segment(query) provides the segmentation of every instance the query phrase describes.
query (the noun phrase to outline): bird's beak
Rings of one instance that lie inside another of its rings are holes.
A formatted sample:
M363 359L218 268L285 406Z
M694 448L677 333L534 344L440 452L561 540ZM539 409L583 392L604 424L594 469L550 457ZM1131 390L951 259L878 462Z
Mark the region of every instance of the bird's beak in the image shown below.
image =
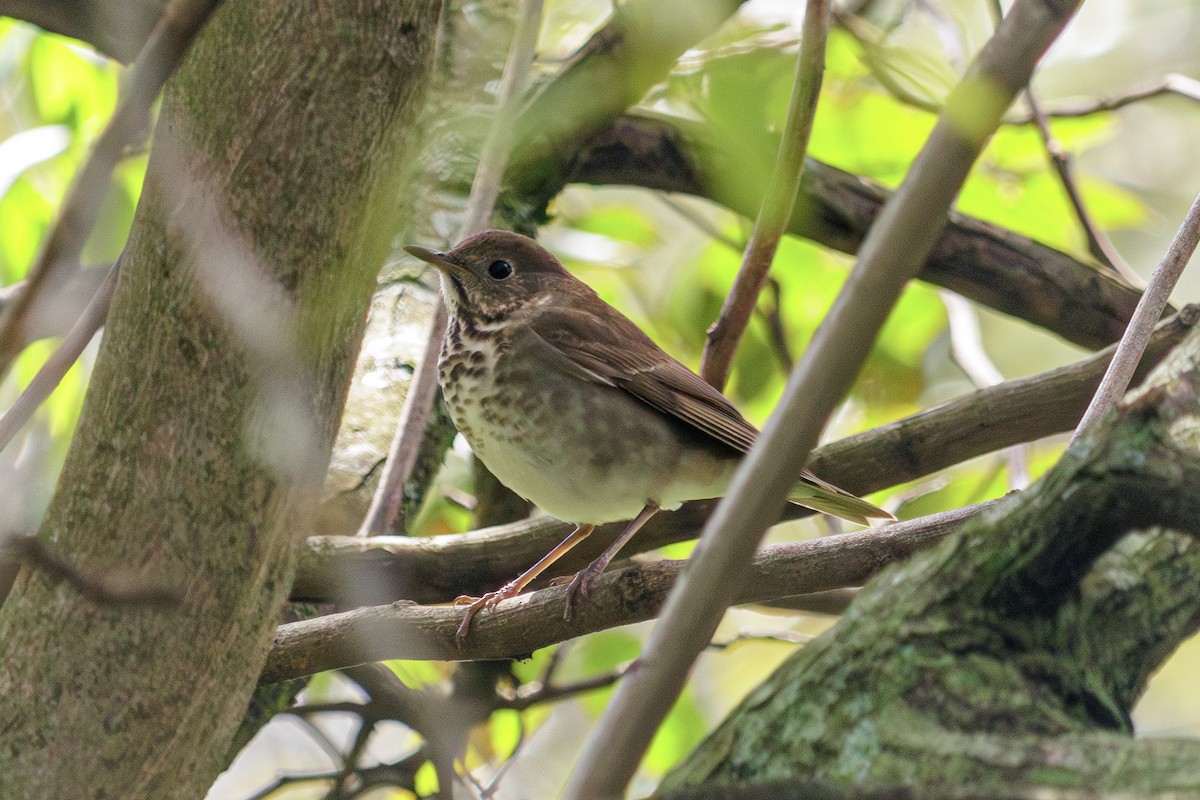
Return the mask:
M406 246L402 248L411 255L430 264L451 277L471 277L471 272L461 265L451 260L445 252L437 251L417 246Z

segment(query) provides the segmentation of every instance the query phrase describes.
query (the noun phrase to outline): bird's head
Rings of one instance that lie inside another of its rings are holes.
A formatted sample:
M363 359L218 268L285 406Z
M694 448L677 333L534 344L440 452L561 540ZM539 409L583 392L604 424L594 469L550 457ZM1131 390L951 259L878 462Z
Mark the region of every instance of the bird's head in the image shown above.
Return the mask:
M518 310L540 302L551 302L564 293L571 294L583 285L564 268L557 258L528 237L508 231L489 230L467 238L452 249L444 252L413 246L403 248L410 254L434 266L441 271L443 291L451 314L470 317L486 323L498 321Z

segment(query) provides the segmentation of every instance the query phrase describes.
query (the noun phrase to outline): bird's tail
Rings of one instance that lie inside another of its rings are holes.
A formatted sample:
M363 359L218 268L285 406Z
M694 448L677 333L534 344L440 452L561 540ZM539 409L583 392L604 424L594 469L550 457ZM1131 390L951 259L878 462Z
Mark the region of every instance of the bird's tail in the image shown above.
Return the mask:
M895 520L892 514L840 488L806 472L800 482L794 486L788 498L790 502L819 512L828 514L863 525L868 525L870 518Z

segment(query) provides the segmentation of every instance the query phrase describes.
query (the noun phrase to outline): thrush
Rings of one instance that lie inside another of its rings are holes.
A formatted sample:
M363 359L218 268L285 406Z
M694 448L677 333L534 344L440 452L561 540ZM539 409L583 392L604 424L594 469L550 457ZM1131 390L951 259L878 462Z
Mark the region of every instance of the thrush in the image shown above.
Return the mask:
M530 238L507 231L489 230L468 238L446 253L413 246L404 249L439 269L449 320L439 360L439 379L450 414L478 458L502 483L552 516L576 525L574 532L527 571L495 591L478 598L459 598L470 603L457 635L464 637L476 612L515 595L602 522L633 521L600 557L574 576L568 592L567 616L616 554L658 509L673 509L685 501L718 497L726 491L737 464L759 433L722 394L660 348L632 322L564 268L558 259ZM790 502L865 525L868 518L891 518L889 513L805 471L791 493Z

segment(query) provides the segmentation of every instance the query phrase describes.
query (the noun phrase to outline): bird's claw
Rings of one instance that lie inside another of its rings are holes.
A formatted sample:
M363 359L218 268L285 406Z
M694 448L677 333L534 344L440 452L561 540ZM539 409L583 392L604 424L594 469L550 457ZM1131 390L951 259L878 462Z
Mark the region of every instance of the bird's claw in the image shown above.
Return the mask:
M595 569L596 564L594 563L574 574L568 586L563 618L568 621L572 619L577 604L588 600L595 582L602 573L604 568Z
M515 582L511 582L494 591L486 593L480 597L460 596L454 600L454 605L458 606L467 605L464 616L455 634L456 643L461 648L464 643L474 616L481 610L491 610L502 601L519 595L520 589Z

